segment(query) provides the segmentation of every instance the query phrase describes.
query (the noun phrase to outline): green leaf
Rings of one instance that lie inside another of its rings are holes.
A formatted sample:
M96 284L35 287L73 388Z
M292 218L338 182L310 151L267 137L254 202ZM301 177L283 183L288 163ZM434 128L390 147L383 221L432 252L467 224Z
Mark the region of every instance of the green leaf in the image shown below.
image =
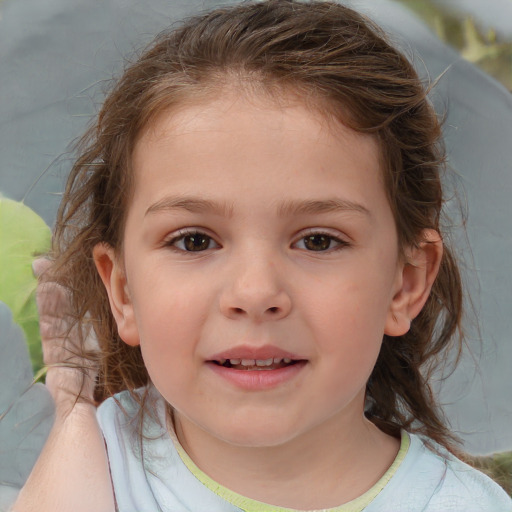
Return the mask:
M35 256L45 253L49 250L51 242L51 230L38 215L23 203L0 197L0 300L7 304L12 312L14 321L22 327L28 343L34 370L40 369L42 362L42 358L35 293L37 281L32 272L32 262Z

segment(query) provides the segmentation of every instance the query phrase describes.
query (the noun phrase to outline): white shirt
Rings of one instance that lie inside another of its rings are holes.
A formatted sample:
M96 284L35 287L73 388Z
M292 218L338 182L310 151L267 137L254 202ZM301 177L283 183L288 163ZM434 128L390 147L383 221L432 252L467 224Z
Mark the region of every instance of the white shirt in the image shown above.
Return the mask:
M180 456L172 436L166 428L166 405L164 400L155 390L151 390L149 399L155 414L144 414L142 438L138 430L140 415L139 405L127 391L105 401L98 410L98 418L106 443L113 485L119 512L150 512L154 511L171 512L292 512L292 509L270 506L238 495L217 484L206 486L196 476L199 469L193 474ZM369 504L353 506L362 499L328 510L331 512L462 512L512 512L512 501L500 487L488 477L449 454L441 456L430 451L417 435L409 434L410 442L406 455L386 485Z

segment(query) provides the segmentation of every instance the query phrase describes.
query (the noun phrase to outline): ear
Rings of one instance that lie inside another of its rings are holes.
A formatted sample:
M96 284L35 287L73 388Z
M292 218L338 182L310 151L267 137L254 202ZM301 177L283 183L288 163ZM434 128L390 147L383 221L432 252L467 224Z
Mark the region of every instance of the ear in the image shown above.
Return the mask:
M418 247L410 247L405 252L405 261L399 270L397 277L397 289L391 303L384 332L390 336L400 336L408 332L412 320L418 315L428 299L432 286L438 273L443 253L443 243L440 235L436 230L427 229L422 232L421 242Z
M128 290L126 276L123 266L116 255L114 249L109 245L105 243L100 243L95 246L93 250L93 256L96 267L108 294L111 310L116 322L119 335L124 342L132 346L136 346L140 344L139 336L137 326L135 320L134 311Z

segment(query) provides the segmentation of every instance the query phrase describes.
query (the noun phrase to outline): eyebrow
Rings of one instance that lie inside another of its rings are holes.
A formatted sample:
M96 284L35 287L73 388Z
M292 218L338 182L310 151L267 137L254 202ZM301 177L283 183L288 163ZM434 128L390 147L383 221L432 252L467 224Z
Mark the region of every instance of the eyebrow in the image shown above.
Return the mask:
M282 217L309 214L318 214L336 212L354 212L366 215L371 217L370 211L362 204L338 198L333 198L322 200L288 200L277 206L277 214ZM222 216L229 217L233 215L233 206L228 204L207 199L195 197L181 196L170 196L162 199L151 205L146 211L145 215L151 214L163 211L182 210L186 210L195 213L213 213Z
M278 207L278 214L282 216L308 214L316 214L336 212L355 212L370 216L371 216L370 212L366 207L359 203L354 202L338 198L330 198L332 199L320 200L296 201L287 201Z
M232 216L233 207L226 203L222 203L202 198L183 196L170 196L162 199L151 205L146 211L145 215L165 211L180 210L180 209L189 211L193 213L205 213L203 212L213 213L228 217Z

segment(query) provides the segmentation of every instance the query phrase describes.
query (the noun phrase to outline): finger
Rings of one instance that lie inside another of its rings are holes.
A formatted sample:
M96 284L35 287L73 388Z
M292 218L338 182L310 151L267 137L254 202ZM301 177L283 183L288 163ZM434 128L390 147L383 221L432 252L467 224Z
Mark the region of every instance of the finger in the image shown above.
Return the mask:
M67 291L63 286L51 281L39 283L36 292L36 301L40 315L46 315L64 317L70 314L72 310L69 295Z
M40 257L35 259L32 263L32 269L35 277L39 278L50 268L52 264L51 260L45 257Z

